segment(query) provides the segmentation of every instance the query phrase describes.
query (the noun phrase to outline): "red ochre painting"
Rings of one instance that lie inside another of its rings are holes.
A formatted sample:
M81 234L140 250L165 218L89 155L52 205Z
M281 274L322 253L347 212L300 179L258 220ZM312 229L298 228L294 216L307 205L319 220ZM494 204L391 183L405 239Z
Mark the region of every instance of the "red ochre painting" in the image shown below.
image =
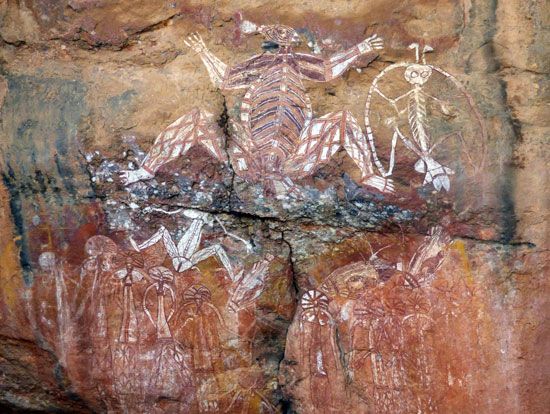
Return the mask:
M518 197L519 190L534 194L541 181L534 177L530 189L517 165L541 170L540 164L521 150L518 133L531 134L535 120L522 125L518 89L502 90L512 84L498 46L505 24L485 32L481 27L508 16L510 5L499 5L497 13L470 1L346 2L294 5L280 3L232 5L186 2L27 2L0 5L0 104L5 141L0 147L0 281L0 412L193 413L447 413L544 412L542 389L547 382L548 336L540 326L548 311L547 248L528 204L537 200ZM528 75L536 79L543 70L530 61Z

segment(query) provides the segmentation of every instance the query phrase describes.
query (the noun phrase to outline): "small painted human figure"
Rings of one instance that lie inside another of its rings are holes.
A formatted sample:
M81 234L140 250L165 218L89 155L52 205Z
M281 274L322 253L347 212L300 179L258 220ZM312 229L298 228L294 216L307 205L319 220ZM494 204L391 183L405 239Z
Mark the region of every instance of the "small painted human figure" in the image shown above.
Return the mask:
M157 340L172 339L172 335L168 323L174 313L175 307L175 295L174 290L171 285L173 281L174 277L171 271L163 267L160 266L152 268L149 272L149 276L154 282L146 288L143 298L143 309L148 318L155 328ZM154 290L156 294L156 318L154 318L147 304L148 295ZM167 306L170 309L167 313L166 308Z
M175 319L179 321L178 326L174 327L174 338L191 349L193 371L198 374L210 374L220 372L223 368L222 354L220 336L220 332L224 325L223 319L218 310L211 302L211 294L208 288L202 285L193 285L184 292L183 297L183 302L176 315Z
M318 290L313 289L304 293L300 302L301 309L300 318L300 339L301 361L307 372L309 381L311 402L314 408L320 412L340 412L342 406L337 397L345 394L343 374L343 369L340 359L335 336L334 321L329 312L329 298Z
M134 283L139 282L144 279L145 275L142 269L144 265L143 258L139 252L126 251L120 254L119 261L125 266L114 273L115 278L121 280L123 288L122 309L122 318L118 342L121 343L136 343L138 339L138 319L137 315L133 289Z

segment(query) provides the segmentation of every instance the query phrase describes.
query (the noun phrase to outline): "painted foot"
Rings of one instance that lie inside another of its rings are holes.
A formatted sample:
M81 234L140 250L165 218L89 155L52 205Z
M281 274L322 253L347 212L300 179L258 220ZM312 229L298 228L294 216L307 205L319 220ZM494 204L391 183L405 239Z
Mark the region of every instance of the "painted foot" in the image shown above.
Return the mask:
M395 191L392 179L382 177L377 175L374 175L367 177L363 180L363 184L375 188L384 193L394 193Z
M436 191L440 191L444 188L447 192L450 191L450 181L448 176L446 175L438 175L434 177L433 176L432 183Z
M150 179L155 176L142 168L137 169L139 170L124 170L120 172L120 177L124 185L129 185L136 182Z

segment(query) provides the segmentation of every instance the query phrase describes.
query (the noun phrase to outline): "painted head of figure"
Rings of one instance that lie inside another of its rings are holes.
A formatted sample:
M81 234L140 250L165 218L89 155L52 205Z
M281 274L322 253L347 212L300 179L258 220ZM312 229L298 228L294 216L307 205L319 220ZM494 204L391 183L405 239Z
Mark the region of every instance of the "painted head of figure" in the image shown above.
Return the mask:
M284 25L268 25L264 26L260 26L259 31L266 39L266 40L277 44L280 46L289 46L300 43L301 40L297 32L292 28L288 26Z
M302 321L306 321L312 323L316 323L322 326L327 325L331 320L329 310L329 300L327 296L321 292L315 289L310 289L302 297L301 302L302 312L301 317Z
M413 64L408 66L404 74L405 79L410 83L414 85L421 85L425 84L431 75L432 74L432 70L430 66L421 64Z
M246 20L241 23L241 29L243 33L248 34L259 33L263 35L266 41L283 47L288 47L301 42L299 34L292 28L288 26L279 24L271 25L263 25L259 26L249 21Z
M189 315L195 315L199 313L204 303L207 303L211 301L211 293L209 289L202 285L198 284L192 286L185 291L183 295L183 303L186 308Z

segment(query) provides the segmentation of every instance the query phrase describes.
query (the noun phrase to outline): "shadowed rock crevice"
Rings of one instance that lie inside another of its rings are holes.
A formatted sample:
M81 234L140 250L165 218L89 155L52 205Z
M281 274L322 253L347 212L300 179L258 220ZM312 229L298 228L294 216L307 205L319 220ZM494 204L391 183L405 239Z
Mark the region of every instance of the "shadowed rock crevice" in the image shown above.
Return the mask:
M55 355L37 346L33 342L12 338L0 337L0 365L2 369L2 388L3 396L1 408L7 412L31 412L90 413L94 412L71 388L70 383L59 366Z

